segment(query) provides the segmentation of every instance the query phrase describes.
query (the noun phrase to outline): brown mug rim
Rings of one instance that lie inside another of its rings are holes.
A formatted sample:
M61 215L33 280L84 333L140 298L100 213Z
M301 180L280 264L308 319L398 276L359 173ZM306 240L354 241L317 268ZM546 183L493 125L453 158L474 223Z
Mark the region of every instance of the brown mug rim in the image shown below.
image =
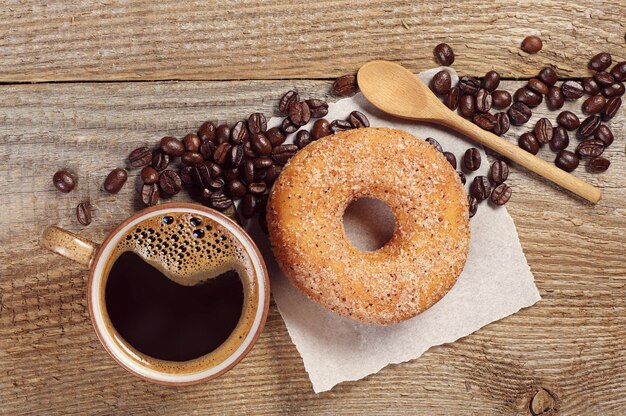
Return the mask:
M111 231L100 245L89 267L89 272L87 300L90 318L94 331L104 349L117 363L121 367L136 377L157 384L167 386L186 386L198 384L217 378L229 371L239 363L250 351L256 343L260 334L264 328L269 310L270 297L269 276L265 261L256 244L245 230L233 220L219 211L197 204L181 202L174 202L154 206L143 209L128 217ZM106 344L100 329L95 322L92 301L92 288L96 266L104 250L118 231L133 221L147 214L157 211L177 208L190 209L202 211L208 214L220 217L228 222L230 226L235 227L250 244L261 263L265 285L265 299L260 323L251 341L244 351L229 365L217 373L192 381L170 381L156 380L139 373L126 365L114 354Z

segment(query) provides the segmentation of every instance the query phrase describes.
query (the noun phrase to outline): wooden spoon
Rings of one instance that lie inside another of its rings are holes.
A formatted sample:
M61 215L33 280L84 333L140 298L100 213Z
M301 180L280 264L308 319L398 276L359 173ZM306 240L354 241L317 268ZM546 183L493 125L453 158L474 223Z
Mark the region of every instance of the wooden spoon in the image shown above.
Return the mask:
M386 61L373 61L361 66L357 76L359 87L364 95L374 106L387 113L401 118L428 122L446 126L463 134L509 159L593 203L597 203L602 197L600 190L588 183L531 154L501 138L479 127L448 109L418 77L400 65Z

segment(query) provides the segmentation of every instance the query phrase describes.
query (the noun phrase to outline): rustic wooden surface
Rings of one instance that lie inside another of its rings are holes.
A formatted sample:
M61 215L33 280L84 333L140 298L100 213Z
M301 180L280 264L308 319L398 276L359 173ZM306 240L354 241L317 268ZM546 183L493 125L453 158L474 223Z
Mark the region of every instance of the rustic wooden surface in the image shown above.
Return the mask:
M508 206L543 299L536 305L488 326L456 343L431 349L418 360L388 367L362 381L343 383L328 393L313 394L301 360L273 303L265 330L249 356L220 380L185 388L164 388L135 379L112 362L101 347L90 325L86 304L86 272L78 266L39 248L37 239L45 225L61 225L98 242L118 221L138 208L134 187L137 172L117 197L101 193L100 184L112 167L123 166L128 151L141 144L151 144L166 134L183 135L207 119L233 122L253 111L272 112L280 93L295 87L305 96L326 96L330 81L295 80L149 82L53 83L0 86L0 371L0 414L407 414L529 415L532 409L552 408L545 415L626 415L626 110L610 123L617 137L606 153L613 163L608 172L594 176L581 167L574 174L604 188L604 198L596 207L584 203L514 166L510 180L515 195ZM470 2L442 6L437 2L379 2L376 7L329 0L312 8L292 3L217 4L213 2L144 2L131 8L115 2L95 9L85 1L54 4L9 3L0 12L0 81L16 81L280 78L331 78L375 57L399 60L415 70L431 67L431 46L446 39L456 48L458 72L479 74L493 67L512 77L529 77L546 62L555 62L565 75L582 76L588 55L605 48L623 60L626 6L619 2L545 2L541 4ZM50 176L60 167L72 167L81 176L78 189L65 196L52 187ZM529 58L516 48L525 33L539 33L546 41L546 51ZM94 205L94 223L83 229L72 215L77 202L88 197ZM557 116L540 107L532 119ZM523 83L508 80L504 85L511 91ZM547 147L539 154L547 159L554 156ZM516 129L506 136L512 141L521 130Z

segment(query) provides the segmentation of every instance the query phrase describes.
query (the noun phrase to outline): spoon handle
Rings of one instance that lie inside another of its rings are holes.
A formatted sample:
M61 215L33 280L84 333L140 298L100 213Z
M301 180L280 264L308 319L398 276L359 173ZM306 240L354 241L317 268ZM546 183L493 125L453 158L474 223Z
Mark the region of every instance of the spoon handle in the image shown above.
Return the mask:
M568 190L593 203L597 203L602 197L600 189L562 170L554 165L543 160L538 157L483 129L469 121L449 111L445 117L438 118L433 121L451 128L467 136L477 142L491 149L512 161L528 169Z

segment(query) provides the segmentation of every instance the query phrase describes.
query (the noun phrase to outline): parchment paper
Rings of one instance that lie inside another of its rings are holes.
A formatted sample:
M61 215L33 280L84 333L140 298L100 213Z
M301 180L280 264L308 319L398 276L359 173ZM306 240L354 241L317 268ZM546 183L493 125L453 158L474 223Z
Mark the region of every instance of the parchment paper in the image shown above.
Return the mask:
M421 315L399 324L388 326L362 324L339 316L312 302L291 285L276 265L266 237L256 227L249 230L263 251L271 277L271 290L289 333L302 358L315 392L323 392L344 381L357 380L376 372L389 364L399 363L417 358L432 346L453 342L494 321L501 319L535 303L540 299L532 274L524 256L513 221L505 207L494 207L485 201L479 205L478 213L471 219L471 239L469 255L464 270L453 288L443 299ZM451 131L438 127L390 118L372 107L362 94L330 104L327 120L345 119L352 110L359 110L367 115L372 127L391 127L405 130L421 138L434 137L446 151L453 152L460 163L465 150L470 147L479 147ZM375 215L380 209L380 204L364 201L350 213L344 224L349 235L356 236L358 247L379 247L382 234L393 228L393 219L386 215ZM475 174L486 176L488 169L487 157L481 148L482 167L473 175L467 175L467 187ZM420 74L421 80L428 82L440 67ZM278 125L281 119L274 118L268 123L270 127ZM458 78L453 70L449 69L453 76L453 86ZM375 218L376 222L367 220Z

